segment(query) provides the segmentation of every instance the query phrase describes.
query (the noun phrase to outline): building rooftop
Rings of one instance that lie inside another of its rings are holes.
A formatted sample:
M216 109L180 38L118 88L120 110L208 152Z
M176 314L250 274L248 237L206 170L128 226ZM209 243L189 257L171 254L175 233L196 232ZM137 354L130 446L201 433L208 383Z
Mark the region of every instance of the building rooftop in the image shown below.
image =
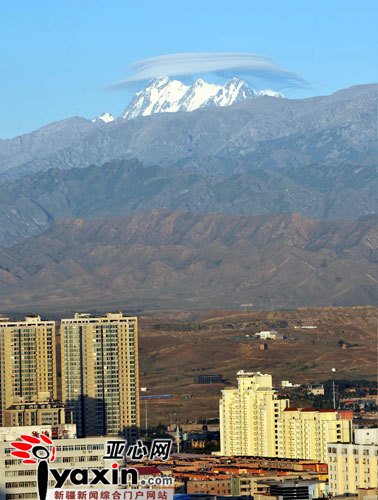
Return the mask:
M136 466L137 469L140 475L149 475L147 476L154 475L160 475L162 471L161 470L159 467L155 466Z
M268 374L264 374L260 372L250 372L242 370L239 370L237 373L237 377L248 377L265 376L271 376Z
M278 486L284 488L288 488L299 487L308 486L314 484L319 484L325 482L317 479L292 479L286 480L284 479L280 481L269 481L268 485L273 486Z

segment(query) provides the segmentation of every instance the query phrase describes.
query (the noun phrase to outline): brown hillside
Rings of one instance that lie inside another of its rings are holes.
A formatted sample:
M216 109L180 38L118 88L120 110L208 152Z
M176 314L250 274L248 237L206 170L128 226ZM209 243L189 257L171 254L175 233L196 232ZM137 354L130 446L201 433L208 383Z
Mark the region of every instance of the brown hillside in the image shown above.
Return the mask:
M4 311L32 309L61 310L76 308L141 308L146 309L239 308L242 304L253 303L255 308L273 302L276 308L291 308L306 306L378 304L378 275L377 268L378 228L376 215L352 221L319 221L306 219L298 215L285 215L248 217L217 215L201 215L155 211L100 221L78 219L57 224L41 234L0 252L0 297Z
M225 384L199 385L193 383L193 377L200 374L221 373L230 386L235 384L236 372L240 369L273 373L274 384L279 386L282 379L301 384L325 381L332 378L331 368L337 368L337 379L377 379L377 340L378 309L370 307L348 308L302 309L295 311L254 312L220 311L204 313L173 313L142 317L140 321L140 347L141 385L149 388L150 394L172 394L172 399L147 402L150 422L168 422L170 413L178 413L181 422L189 418L218 416L218 399ZM266 341L269 349L262 351L258 348L262 341L249 339L246 335L272 328L290 338L286 340ZM354 346L344 350L337 345L340 338ZM294 328L308 325L317 326L312 330ZM186 394L192 396L188 401L181 398ZM143 415L146 409L143 402Z

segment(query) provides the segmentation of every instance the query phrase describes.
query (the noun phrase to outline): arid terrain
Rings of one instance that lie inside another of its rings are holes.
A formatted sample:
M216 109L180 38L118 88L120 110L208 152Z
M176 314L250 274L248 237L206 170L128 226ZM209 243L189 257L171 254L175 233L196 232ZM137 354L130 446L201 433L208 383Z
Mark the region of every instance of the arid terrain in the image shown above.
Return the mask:
M250 303L270 309L272 299L276 308L291 309L302 307L378 305L377 274L378 218L375 214L352 221L306 219L296 214L264 215L251 217L227 216L220 214L199 214L153 210L148 212L105 220L83 220L65 221L52 226L46 231L9 248L0 248L0 300L3 311L65 311L69 309L89 310L101 308L120 309L182 310L199 309L240 309L242 304Z
M207 418L218 417L218 401L222 388L235 385L236 373L239 369L272 373L274 384L278 387L283 379L296 383L320 382L332 379L331 368L337 368L335 379L362 379L377 380L377 339L378 309L371 307L301 309L289 311L238 311L188 312L144 315L140 317L140 387L147 387L149 395L170 394L173 398L143 401L141 407L142 427L145 423L146 405L149 425L160 422L169 423L177 419L181 422L197 417ZM221 373L226 383L206 385L193 384L194 375ZM282 340L252 340L250 336L259 331L273 329L289 338ZM338 344L342 338L350 347L343 349ZM269 347L261 351L259 346L265 342ZM302 326L316 326L312 329L303 329Z

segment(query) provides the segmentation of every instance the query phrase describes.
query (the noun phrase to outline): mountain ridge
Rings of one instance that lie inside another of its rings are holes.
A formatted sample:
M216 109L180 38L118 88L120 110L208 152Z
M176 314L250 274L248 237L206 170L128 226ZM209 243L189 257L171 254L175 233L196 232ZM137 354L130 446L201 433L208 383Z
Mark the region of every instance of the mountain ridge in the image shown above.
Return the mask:
M0 249L0 297L4 308L10 310L14 307L31 307L41 303L49 307L61 306L94 307L110 303L115 306L184 308L191 307L240 307L240 304L253 302L259 298L273 298L277 306L293 308L302 306L377 304L378 216L372 216L353 221L319 221L304 218L296 214L247 217L212 214L205 215L161 210L153 210L114 219L92 220L77 219L60 222L38 236L32 237L8 249Z
M141 116L148 116L153 114L171 112L190 112L194 110L211 106L216 107L225 107L241 101L245 99L250 99L257 96L284 97L282 94L268 89L260 91L256 91L251 88L246 81L238 78L233 78L222 85L206 82L201 79L196 80L193 84L189 85L177 80L165 77L156 80L152 80L142 91L137 92L125 110L120 116L125 119L131 119Z
M72 127L69 121L51 125L25 136L11 140L0 141L0 181L5 182L41 170L52 168L84 167L93 164L102 164L113 159L135 158L148 163L174 164L179 161L192 163L207 156L219 156L230 159L248 156L256 168L281 168L285 166L304 166L312 163L337 164L352 162L366 164L376 162L377 153L376 140L376 128L377 84L371 84L345 89L329 96L298 100L263 97L245 100L227 107L217 108L211 107L198 109L190 113L163 113L127 120L118 119L110 123L80 119L73 120L77 130Z
M222 213L226 215L250 215L299 212L303 215L325 219L345 218L354 219L360 216L378 212L378 201L376 195L378 188L378 177L373 167L356 167L352 165L330 167L318 165L295 169L282 169L278 171L260 170L247 171L246 166L236 165L234 176L223 176L197 170L146 165L136 160L118 160L103 165L64 170L52 169L29 176L0 187L0 244L10 245L24 238L45 230L53 223L66 218L95 218L120 216L157 208L190 211L196 213Z

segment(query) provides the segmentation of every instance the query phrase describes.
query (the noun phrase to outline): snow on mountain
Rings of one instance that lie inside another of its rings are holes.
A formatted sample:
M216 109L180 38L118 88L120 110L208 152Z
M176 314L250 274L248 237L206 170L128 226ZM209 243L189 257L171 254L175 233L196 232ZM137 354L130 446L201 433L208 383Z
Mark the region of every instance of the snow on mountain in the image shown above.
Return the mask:
M222 107L231 105L242 100L255 97L261 95L267 95L275 97L283 97L282 94L269 90L265 90L258 92L253 91L244 80L234 78L223 85L219 85L206 82L201 79L196 80L192 85L185 84L181 81L165 77L153 81L145 88L137 93L121 116L125 119L130 119L140 116L148 116L156 113L184 111L190 111L207 106L211 106Z
M91 121L94 123L100 120L105 123L113 122L114 121L114 117L109 113L108 112L104 112L98 117L92 119Z
M264 96L280 98L285 98L285 96L281 93L269 89L265 89L265 90L258 91L257 94L259 96Z
M224 86L220 86L218 91L214 97L210 98L210 102L217 106L228 106L244 99L255 97L256 93L251 89L245 81L235 78L228 82Z
M186 111L189 112L206 106L223 107L228 106L246 99L262 96L284 98L284 94L268 89L258 91L251 88L246 81L236 78L234 78L222 85L215 84L206 82L202 79L198 79L191 85L185 84L178 80L163 77L152 81L142 90L136 94L126 109L120 116L125 119L131 119L140 116L148 116L156 113ZM93 124L99 121L106 123L114 122L114 118L109 112L104 112L99 116L92 119Z

